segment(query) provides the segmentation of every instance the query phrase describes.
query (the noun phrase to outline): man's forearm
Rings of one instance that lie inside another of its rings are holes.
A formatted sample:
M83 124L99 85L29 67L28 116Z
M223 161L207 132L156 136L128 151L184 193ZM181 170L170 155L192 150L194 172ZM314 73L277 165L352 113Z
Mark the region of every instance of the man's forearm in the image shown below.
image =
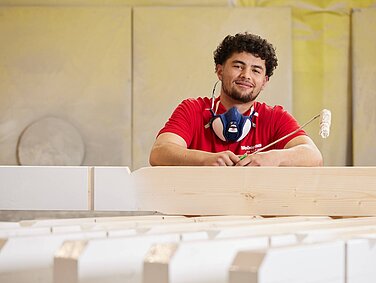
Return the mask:
M171 165L184 166L197 166L204 165L205 157L211 154L203 151L193 150L187 149L176 144L172 143L166 143L166 144L154 146L151 152L149 161L152 166L167 166Z
M323 164L322 156L320 152L316 147L309 144L300 144L302 145L297 145L291 148L280 150L280 157L281 159L280 166L322 166Z

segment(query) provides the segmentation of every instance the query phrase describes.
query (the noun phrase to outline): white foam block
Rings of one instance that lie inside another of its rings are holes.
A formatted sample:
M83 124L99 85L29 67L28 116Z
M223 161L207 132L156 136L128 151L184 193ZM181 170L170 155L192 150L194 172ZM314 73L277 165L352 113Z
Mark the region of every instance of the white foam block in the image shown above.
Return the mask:
M203 282L227 282L228 269L234 257L240 249L259 249L268 247L268 237L254 237L252 238L243 238L200 241L184 242L174 245L168 244L164 245L160 244L153 246L145 257L144 270L144 283L159 283L166 282L171 283L190 282L194 283Z
M290 246L256 251L242 251L237 254L229 270L229 283L247 283L251 282L258 283L274 283L272 282L287 283L316 282L329 283L343 283L345 279L345 247L344 242L340 241L324 243L319 244Z
M94 210L116 210L135 211L140 210L139 207L136 192L137 188L135 187L134 180L128 167L105 167L94 167Z
M88 173L89 167L70 167L38 166L34 167L26 166L0 166L0 209L5 210L89 210L88 193L89 180Z
M347 241L347 262L346 277L347 283L371 283L376 282L376 270L375 266L376 260L376 233L371 235L364 235L357 239L352 239Z
M59 248L65 240L74 239L85 239L106 237L106 232L89 232L87 233L76 233L53 235L26 236L12 237L3 240L3 244L0 250L0 282L15 283L35 282L42 283L53 283L53 262L54 254Z

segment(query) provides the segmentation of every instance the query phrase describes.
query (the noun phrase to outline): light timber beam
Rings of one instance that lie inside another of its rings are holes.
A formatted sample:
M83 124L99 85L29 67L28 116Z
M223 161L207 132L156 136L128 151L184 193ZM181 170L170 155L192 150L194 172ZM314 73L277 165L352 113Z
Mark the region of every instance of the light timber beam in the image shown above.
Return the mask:
M146 211L157 211L167 214L199 215L228 214L235 215L239 214L258 215L319 215L342 216L365 216L376 215L376 167L261 167L252 168L216 167L148 167L137 170L131 174L133 178L135 199L138 209Z

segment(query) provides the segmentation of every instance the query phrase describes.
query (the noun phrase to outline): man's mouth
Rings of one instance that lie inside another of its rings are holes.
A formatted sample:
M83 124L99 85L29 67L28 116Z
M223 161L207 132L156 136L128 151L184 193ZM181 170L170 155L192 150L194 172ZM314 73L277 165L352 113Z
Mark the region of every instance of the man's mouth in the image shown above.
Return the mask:
M252 88L255 86L251 83L246 81L235 81L235 84L243 88Z

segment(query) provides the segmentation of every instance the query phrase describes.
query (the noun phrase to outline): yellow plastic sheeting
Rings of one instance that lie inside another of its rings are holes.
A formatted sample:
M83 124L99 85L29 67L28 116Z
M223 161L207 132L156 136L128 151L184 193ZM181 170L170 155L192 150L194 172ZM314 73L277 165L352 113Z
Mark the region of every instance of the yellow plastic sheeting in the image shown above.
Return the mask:
M354 165L365 166L370 165L374 166L376 163L376 81L376 38L376 9L362 9L354 11L352 21L352 36L353 40L352 49L353 97L353 151Z
M294 21L295 26L294 35L294 91L293 96L294 114L301 121L307 118L307 113L317 113L325 108L332 111L332 124L329 138L324 140L318 135L319 123L313 123L306 129L324 154L324 165L342 165L351 164L351 119L351 102L349 90L349 50L350 42L349 23L347 13L341 12L324 14L306 11L303 17L305 21ZM300 28L295 27L299 24Z
M77 6L86 5L90 6L97 5L103 5L107 6L116 5L141 6L224 6L231 5L232 1L226 0L0 0L0 5L14 5L12 6L21 5L33 5L64 6Z
M65 121L77 129L83 140L85 147L85 156L83 164L94 165L129 165L131 161L131 8L63 7L0 7L0 14L0 140L0 164L17 164L16 151L19 138L25 128L33 122L45 117L55 117Z
M157 133L167 120L175 107L185 98L203 96L211 96L213 85L217 80L213 58L213 52L226 35L246 31L255 32L266 38L276 46L280 64L271 78L267 87L260 95L260 100L265 101L272 105L279 104L285 105L287 109L291 109L292 77L291 52L291 32L290 9L286 8L134 8L134 65L133 122L134 128L133 143L134 169L148 165L148 157Z

